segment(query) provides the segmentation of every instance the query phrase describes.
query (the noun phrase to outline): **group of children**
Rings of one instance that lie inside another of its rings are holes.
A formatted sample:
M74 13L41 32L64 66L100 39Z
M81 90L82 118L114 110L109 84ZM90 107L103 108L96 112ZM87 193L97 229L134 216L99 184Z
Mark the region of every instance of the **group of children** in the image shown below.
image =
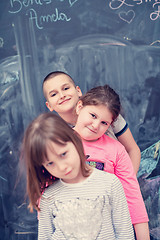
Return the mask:
M136 176L140 162L140 151L124 119L120 114L121 106L119 96L112 88L107 85L95 87L82 96L80 88L76 86L72 78L68 74L61 72L52 72L46 76L43 82L43 92L46 99L46 105L51 112L54 110L59 115L52 113L44 113L39 116L30 123L25 132L22 147L22 157L25 159L27 168L27 190L30 201L30 210L37 209L39 213L38 236L39 240L51 239L58 240L63 239L92 240L96 239L115 240L119 239L128 240L136 239L139 240L150 240L149 236L148 217ZM116 139L110 137L111 131Z

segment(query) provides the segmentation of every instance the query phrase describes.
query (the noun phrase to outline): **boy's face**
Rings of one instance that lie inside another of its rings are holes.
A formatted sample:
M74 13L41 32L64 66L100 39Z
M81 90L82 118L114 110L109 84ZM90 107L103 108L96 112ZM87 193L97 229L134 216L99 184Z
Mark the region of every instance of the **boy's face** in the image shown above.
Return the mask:
M77 105L76 112L77 110L78 117L75 128L75 130L79 133L83 140L90 141L94 141L101 137L106 131L108 129L112 122L112 114L105 105L88 105L83 107L82 103L80 100Z
M55 111L60 115L68 112L69 111L73 111L76 107L77 101L78 103L79 97L83 94L78 86L75 87L70 77L64 74L60 74L50 79L44 83L43 89L46 95L47 100L46 105L50 111Z

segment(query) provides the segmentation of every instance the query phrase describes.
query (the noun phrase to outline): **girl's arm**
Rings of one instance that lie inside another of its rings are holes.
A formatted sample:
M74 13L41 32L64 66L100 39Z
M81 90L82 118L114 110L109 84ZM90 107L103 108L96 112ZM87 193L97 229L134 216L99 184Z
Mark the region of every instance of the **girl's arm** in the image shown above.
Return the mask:
M141 157L141 153L139 148L135 141L131 132L129 128L127 128L127 129L123 134L118 137L119 142L124 146L126 150L129 155L132 162L135 173L137 174L137 171L138 173Z
M50 209L50 204L48 200L47 199L43 199L43 197L42 196L40 203L39 221L38 224L38 240L45 240L52 239L52 237L54 233L53 217L51 212Z
M148 223L144 222L146 223L143 223L135 224L134 227L136 235L137 240L145 240L143 239L148 240L150 240L149 229Z
M117 153L115 169L115 175L118 177L122 184L124 190L128 205L132 222L134 226L135 231L137 239L138 240L144 240L142 239L148 240L150 239L149 235L148 218L148 217L143 199L141 193L138 181L137 180L131 161L124 147L119 145L119 149L117 149Z

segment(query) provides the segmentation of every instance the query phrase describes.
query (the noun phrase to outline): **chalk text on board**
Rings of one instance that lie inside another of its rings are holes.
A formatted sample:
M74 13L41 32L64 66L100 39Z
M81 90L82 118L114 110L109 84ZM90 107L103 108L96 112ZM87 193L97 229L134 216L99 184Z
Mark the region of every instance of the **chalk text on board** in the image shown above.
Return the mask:
M10 7L13 9L8 11L11 13L18 13L24 8L22 7L26 8L30 7L34 5L38 5L42 6L44 5L51 4L56 1L54 0L10 0ZM68 4L71 8L78 0L68 0ZM62 2L67 1L65 0L59 0L57 1Z
M160 18L160 1L158 0L133 0L133 4L129 3L129 0L110 0L109 5L109 7L113 10L123 9L123 6L125 6L125 10L123 12L119 12L118 14L121 19L122 20L128 23L131 23L135 16L135 13L133 9L128 11L127 8L131 8L135 6L136 5L147 4L151 4L154 9L154 11L150 13L150 16L149 16L151 20L158 20L156 19Z
M160 18L160 2L157 2L153 4L153 9L156 5L158 8L158 10L151 13L150 15L150 19L153 20L158 20L156 19Z
M33 9L32 8L27 11L26 15L29 15L29 20L34 21L35 24L38 29L43 29L43 23L54 22L61 21L65 21L67 22L71 20L71 18L67 17L67 15L65 13L61 12L56 8L55 9L55 13L54 13L51 15L47 14L49 15L42 16L42 15L38 17L37 12Z

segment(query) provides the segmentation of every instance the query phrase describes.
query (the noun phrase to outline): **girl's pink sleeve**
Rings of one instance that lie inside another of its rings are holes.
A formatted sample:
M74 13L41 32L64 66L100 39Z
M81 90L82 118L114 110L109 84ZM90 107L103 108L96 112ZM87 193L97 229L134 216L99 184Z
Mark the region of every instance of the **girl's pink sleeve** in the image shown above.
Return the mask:
M123 186L127 201L132 222L132 224L147 222L149 221L147 213L144 202L142 196L137 178L133 168L131 160L129 156L124 147L120 144L119 144L116 158L115 169L115 174L119 179L121 181L122 185Z

